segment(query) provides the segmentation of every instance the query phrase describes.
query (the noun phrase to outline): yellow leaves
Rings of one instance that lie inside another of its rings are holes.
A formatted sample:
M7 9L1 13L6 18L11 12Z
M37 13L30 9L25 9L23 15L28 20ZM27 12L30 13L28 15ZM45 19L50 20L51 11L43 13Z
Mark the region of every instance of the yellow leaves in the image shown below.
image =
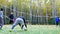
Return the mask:
M17 9L22 10L20 9L25 10L25 9L28 10L26 9L38 10L38 14L41 9L45 15L47 10L48 11L51 12L52 8L52 0L49 0L48 4L47 2L46 4L47 0L16 0L17 3L15 3L17 7ZM0 5L8 5L6 6L14 5L14 0L10 1L12 2L8 2L5 0L0 0ZM57 6L60 6L60 1L58 0L54 0L56 4L56 6L57 11L60 11L60 8L58 7ZM29 7L30 7L30 8L29 9ZM47 9L47 7L48 7L48 8Z
M8 0L0 0L0 5L3 6L7 6L12 5L12 0L11 1L10 3Z
M2 5L3 3L3 5L7 2L4 0L0 0L0 5Z
M57 11L57 13L60 13L60 8L58 8Z

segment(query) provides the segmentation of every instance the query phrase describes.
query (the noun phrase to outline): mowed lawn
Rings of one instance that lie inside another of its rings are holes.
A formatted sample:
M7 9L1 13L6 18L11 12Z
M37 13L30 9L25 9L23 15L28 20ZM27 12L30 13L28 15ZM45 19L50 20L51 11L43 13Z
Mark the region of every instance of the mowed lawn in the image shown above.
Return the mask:
M4 25L2 29L1 31L0 29L0 34L60 34L60 27L56 27L55 25L28 25L28 30L26 31L20 29L20 26L17 25L14 29L14 30L11 30L11 29L11 25ZM10 29L11 31L10 33Z

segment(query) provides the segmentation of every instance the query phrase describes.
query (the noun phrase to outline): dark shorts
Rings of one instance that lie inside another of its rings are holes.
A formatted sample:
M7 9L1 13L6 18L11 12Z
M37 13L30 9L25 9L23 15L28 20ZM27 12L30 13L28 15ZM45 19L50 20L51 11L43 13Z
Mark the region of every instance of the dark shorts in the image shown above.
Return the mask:
M4 22L2 18L0 16L0 26L3 26L4 24Z
M13 22L13 20L10 20L10 24L14 23Z

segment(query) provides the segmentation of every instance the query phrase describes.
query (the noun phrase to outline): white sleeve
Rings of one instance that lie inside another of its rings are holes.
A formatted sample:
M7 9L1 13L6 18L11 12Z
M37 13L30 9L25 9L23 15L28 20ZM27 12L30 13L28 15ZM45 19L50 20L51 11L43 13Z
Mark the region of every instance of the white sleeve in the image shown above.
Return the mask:
M59 19L60 21L60 18Z
M3 19L3 11L1 11L1 16Z

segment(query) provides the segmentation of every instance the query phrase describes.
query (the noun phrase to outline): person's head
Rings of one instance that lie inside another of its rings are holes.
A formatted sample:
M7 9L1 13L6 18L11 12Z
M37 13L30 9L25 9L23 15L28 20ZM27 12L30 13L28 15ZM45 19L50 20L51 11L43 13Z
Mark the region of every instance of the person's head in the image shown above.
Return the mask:
M3 11L2 7L0 10Z
M13 14L12 11L11 14Z

